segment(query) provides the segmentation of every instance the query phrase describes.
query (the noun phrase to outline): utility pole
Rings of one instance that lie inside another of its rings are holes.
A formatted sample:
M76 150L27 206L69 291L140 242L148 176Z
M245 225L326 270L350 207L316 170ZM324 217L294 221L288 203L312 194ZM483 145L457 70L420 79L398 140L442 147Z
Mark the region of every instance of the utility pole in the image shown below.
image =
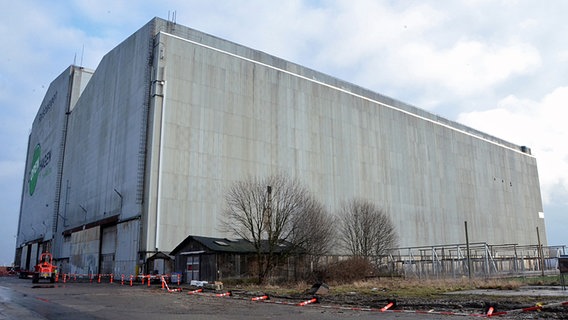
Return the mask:
M470 252L469 241L468 232L467 221L465 221L465 231L466 243L467 257L468 275L469 279L472 279L472 269L470 257Z
M271 245L273 238L272 240L273 235L272 234L274 227L272 219L272 188L271 186L267 186L266 193L267 191L267 196L265 212L266 216L264 217L265 221L265 231L268 237L268 241Z
M543 278L544 276L544 264L543 249L541 244L539 230L538 225L536 228L537 233L538 247L538 256L541 269L541 274Z

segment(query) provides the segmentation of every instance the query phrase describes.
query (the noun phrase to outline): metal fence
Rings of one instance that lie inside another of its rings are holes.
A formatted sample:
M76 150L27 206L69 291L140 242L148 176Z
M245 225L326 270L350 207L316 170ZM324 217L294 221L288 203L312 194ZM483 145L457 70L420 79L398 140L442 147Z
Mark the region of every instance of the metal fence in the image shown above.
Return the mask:
M557 273L558 269L558 257L566 254L566 246L541 246L535 245L521 246L513 244L495 245L490 245L486 243L474 243L469 245L469 255L466 244L400 248L393 250L390 255L380 258L380 269L393 274L426 279L432 278L489 277Z
M521 245L512 244L492 245L485 243L470 243L468 248L466 244L443 245L399 248L391 250L389 255L369 257L372 263L376 266L376 271L372 274L364 275L368 277L397 277L426 279L470 278L492 278L518 276L533 276L553 274L559 274L559 257L567 254L566 245L556 246ZM299 256L289 257L273 271L273 278L284 280L296 280L309 278L319 271L323 270L354 257L350 255L327 255L318 257L310 256Z
M482 278L512 276L557 274L559 270L558 258L567 253L566 246L545 246L531 245L521 246L514 244L492 245L485 243L470 243L468 248L466 244L458 244L399 248L391 250L389 255L370 258L377 266L377 276L401 276L407 278L434 279L472 277L473 278ZM318 259L319 267L333 264L351 258L349 255L328 255ZM296 272L300 269L309 272L314 267L303 264L300 268L295 263L294 268Z

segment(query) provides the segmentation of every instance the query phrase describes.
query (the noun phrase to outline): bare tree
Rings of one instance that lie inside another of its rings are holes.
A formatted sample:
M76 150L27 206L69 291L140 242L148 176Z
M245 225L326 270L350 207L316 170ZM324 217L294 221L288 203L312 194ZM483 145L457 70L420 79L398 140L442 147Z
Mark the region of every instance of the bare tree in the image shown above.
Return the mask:
M222 225L224 230L249 241L254 245L256 251L258 266L258 280L260 284L276 264L276 255L283 253L284 248L296 248L310 245L315 241L307 232L311 227L307 225L312 222L310 215L319 215L321 207L310 195L308 191L297 181L283 175L274 175L263 179L255 178L235 182L229 189L226 195L227 206L223 215Z
M335 243L336 233L335 226L335 222L333 218L323 205L312 197L307 195L303 214L296 217L292 231L292 235L291 242L297 247L307 254L310 260L312 267L317 269L319 261L321 257L330 253Z
M392 222L383 210L378 208L372 203L366 200L360 199L354 199L343 204L339 215L341 235L341 240L344 247L351 254L368 258L384 255L392 248L397 245L397 237L395 229Z

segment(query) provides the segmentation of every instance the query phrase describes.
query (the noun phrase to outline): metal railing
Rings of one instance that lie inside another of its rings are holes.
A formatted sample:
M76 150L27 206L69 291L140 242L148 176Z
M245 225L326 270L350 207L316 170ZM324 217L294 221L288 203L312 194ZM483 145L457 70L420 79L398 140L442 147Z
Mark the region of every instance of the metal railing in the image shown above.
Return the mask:
M554 273L558 272L558 257L566 253L566 246L550 246L544 247L536 245L521 246L514 244L492 245L485 243L470 244L469 255L465 244L445 245L422 247L413 247L394 249L389 255L380 258L382 268L391 273L400 274L406 277L429 278L486 277L494 277L503 276Z
M566 246L546 246L530 245L522 246L514 244L491 245L486 243L469 243L469 256L465 244L457 244L399 248L391 250L389 255L369 257L376 267L376 276L399 276L407 278L432 279L461 278L467 277L482 278L555 274L559 273L558 266L558 257L567 253ZM292 274L302 273L306 274L353 257L349 255L327 255L318 257L317 269L305 262L313 259L297 259L291 264L280 267L280 275L290 279Z

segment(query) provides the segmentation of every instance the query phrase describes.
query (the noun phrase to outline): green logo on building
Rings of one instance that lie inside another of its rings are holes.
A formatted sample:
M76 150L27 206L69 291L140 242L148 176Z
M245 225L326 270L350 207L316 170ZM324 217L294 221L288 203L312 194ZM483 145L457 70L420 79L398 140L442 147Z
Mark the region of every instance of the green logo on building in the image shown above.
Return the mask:
M34 150L31 167L29 181L29 189L30 197L34 193L39 175L40 170L40 166L41 150L40 144L37 144Z

